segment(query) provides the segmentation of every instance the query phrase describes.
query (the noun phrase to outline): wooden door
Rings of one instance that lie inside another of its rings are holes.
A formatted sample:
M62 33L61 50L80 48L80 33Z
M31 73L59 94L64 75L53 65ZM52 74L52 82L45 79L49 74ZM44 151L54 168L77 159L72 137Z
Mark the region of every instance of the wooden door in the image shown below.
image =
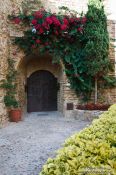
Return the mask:
M48 111L56 111L57 109L57 80L53 75L53 74L48 71L41 70L34 73L28 78L27 85L27 111L30 112Z

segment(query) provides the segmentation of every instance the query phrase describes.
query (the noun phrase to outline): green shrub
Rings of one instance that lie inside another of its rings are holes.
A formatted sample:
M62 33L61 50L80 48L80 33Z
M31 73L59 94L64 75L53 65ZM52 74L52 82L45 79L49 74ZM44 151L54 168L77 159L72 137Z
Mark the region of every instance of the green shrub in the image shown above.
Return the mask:
M108 172L110 172L109 174L115 175L116 173L116 104L112 106L111 106L108 111L103 113L99 118L99 119L94 120L92 124L89 127L74 135L65 141L64 147L60 150L59 150L57 155L56 158L52 159L48 159L47 163L43 167L43 169L40 175L86 175L84 174L93 175L99 175L101 174L108 175ZM91 172L89 172L90 169Z

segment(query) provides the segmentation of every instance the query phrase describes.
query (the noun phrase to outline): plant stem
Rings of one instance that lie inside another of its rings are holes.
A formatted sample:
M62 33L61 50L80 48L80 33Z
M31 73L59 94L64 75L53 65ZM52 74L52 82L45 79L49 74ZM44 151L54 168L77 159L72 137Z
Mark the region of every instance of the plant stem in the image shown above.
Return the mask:
M98 96L98 83L97 85L98 81L97 83L97 77L95 77L95 96L94 103L97 104Z

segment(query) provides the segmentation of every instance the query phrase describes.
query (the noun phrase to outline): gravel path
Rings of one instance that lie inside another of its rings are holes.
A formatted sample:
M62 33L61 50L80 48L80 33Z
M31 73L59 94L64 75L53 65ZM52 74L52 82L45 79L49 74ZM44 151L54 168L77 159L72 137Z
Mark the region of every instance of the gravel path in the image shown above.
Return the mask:
M87 125L89 124L89 122L63 118L63 117L59 115L60 114L56 112L52 112L50 113L32 113L28 115L29 116L25 118L25 120L18 123L10 123L6 128L0 129L0 175L38 175L43 165L49 157L53 157L55 155L55 151L59 148L66 138L68 137L77 131L79 131Z

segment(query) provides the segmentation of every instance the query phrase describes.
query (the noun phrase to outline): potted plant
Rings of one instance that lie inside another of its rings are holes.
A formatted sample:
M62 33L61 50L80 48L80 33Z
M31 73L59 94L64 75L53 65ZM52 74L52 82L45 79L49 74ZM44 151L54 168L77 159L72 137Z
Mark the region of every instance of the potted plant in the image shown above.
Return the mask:
M22 114L20 107L19 109L19 104L14 95L12 94L6 94L4 97L4 102L6 106L8 109L10 121L15 122L17 122L21 120L21 112Z
M10 121L15 122L17 122L21 120L21 111L19 103L16 97L16 78L17 72L14 67L14 60L12 59L8 59L8 72L6 76L6 79L5 79L1 81L1 85L0 87L5 89L5 93L6 92L4 97L4 101L5 105L7 108L9 113Z

